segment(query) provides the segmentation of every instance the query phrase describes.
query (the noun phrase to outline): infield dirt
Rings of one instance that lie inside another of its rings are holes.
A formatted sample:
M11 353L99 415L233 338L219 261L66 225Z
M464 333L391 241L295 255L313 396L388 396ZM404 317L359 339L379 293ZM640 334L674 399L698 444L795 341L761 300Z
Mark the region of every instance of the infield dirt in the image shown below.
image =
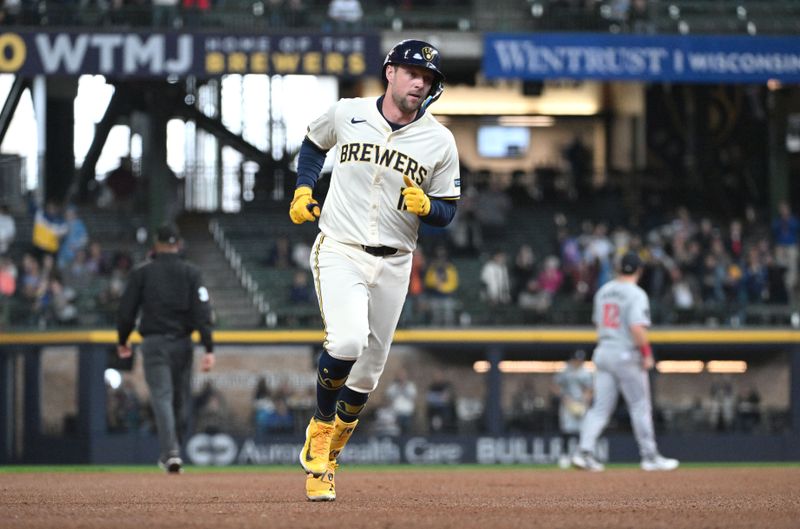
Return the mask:
M531 469L410 469L379 471L346 468L337 473L337 501L330 503L310 503L304 497L304 476L301 471L239 472L191 472L177 476L154 473L0 473L0 528L78 528L147 529L159 527L180 528L359 528L581 528L771 528L800 528L800 467L786 468L689 468L667 473L646 473L637 469L614 469L595 474L574 471Z

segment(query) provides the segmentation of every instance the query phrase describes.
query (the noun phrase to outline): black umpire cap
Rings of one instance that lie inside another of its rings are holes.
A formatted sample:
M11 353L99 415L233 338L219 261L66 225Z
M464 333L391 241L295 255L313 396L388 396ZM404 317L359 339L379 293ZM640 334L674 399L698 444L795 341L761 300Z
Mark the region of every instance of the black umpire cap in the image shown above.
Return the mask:
M621 270L623 274L632 274L641 268L642 264L641 260L636 252L630 251L625 254L622 258L621 263Z
M177 244L180 238L180 233L177 227L174 224L168 223L160 226L156 233L156 239L158 243L168 244L172 245Z

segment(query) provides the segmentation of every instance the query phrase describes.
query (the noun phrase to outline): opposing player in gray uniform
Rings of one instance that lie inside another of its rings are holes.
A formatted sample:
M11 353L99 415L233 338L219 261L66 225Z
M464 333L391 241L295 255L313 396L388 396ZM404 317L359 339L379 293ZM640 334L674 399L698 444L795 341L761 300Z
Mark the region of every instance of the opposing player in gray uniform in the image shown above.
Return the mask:
M559 426L565 446L563 466L569 467L569 452L574 449L574 444L580 432L581 426L592 397L593 378L591 373L585 368L584 364L586 353L580 349L573 352L565 367L554 376L551 391L560 399L559 414Z
M678 460L661 456L657 449L654 432L648 372L655 365L647 333L650 322L649 300L646 293L637 284L642 272L642 264L637 254L630 251L622 257L619 277L600 287L594 298L593 320L598 331L598 344L592 357L596 368L594 384L594 401L582 424L578 452L572 457L572 464L581 469L592 471L603 471L605 466L594 458L595 443L607 423L616 406L620 391L627 405L635 437L638 444L641 458L641 469L649 471L673 470L679 466Z

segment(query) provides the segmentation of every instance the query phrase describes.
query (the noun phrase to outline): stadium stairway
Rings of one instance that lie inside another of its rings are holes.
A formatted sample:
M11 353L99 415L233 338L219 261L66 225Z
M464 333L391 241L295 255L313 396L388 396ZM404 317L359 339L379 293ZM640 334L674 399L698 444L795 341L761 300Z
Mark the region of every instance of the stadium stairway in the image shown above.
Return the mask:
M200 214L186 214L181 217L178 222L185 245L185 253L188 260L200 268L205 283L209 291L216 318L215 328L254 328L263 326L262 317L245 289L242 285L222 252L214 241L209 231L208 217Z

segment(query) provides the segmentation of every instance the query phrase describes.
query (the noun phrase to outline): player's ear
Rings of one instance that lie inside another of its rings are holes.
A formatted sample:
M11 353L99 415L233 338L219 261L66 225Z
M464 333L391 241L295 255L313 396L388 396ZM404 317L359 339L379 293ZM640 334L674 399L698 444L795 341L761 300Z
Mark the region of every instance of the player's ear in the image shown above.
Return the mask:
M385 73L385 77L386 77L385 81L388 83L392 81L394 77L396 70L396 66L392 64L388 64L386 68Z

